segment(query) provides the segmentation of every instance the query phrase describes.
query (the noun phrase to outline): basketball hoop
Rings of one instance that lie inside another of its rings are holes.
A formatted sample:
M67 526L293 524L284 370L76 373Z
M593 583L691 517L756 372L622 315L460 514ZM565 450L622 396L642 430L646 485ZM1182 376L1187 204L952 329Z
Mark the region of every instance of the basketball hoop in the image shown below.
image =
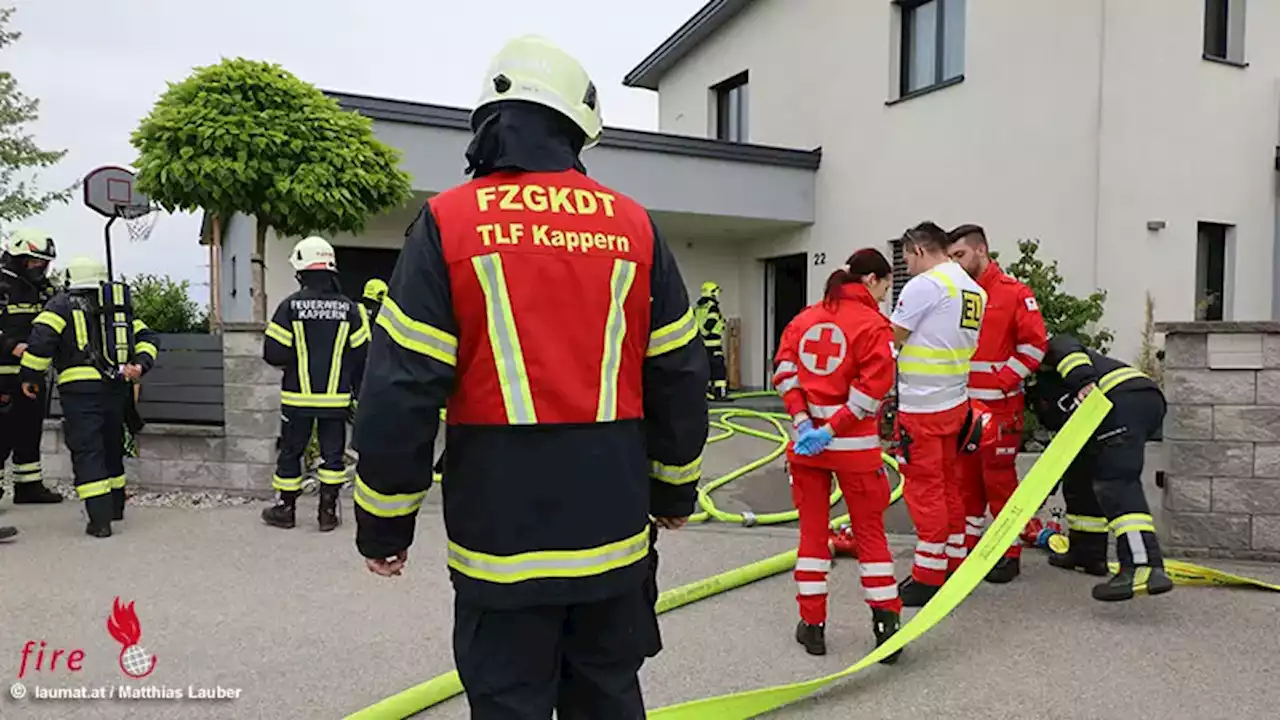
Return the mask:
M116 205L116 216L125 221L125 225L128 232L130 243L145 242L150 236L158 220L159 214L154 206L128 205Z
M85 205L108 219L104 228L104 238L108 278L114 278L110 228L117 219L124 219L130 242L141 242L149 238L158 218L154 203L143 193L134 187L136 178L133 172L122 167L104 166L93 170L86 176L83 184Z

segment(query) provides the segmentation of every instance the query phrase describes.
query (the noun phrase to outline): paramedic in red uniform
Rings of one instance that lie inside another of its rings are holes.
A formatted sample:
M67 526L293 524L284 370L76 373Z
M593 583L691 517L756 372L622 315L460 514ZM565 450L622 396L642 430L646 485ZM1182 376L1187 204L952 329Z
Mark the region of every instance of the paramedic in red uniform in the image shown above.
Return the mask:
M709 370L685 288L671 252L641 205L587 177L578 153L599 139L602 129L597 89L578 62L545 40L525 36L504 46L485 77L484 93L471 117L474 138L466 152L473 180L433 197L409 229L374 330L355 426L360 453L355 489L358 549L371 571L386 577L403 573L421 504L432 482L432 453L442 406L447 408L447 449L442 487L448 564L455 591L454 655L473 719L642 719L645 714L637 670L661 649L656 613L656 527L678 528L693 511L709 419L705 391ZM423 628L405 627L396 632L419 636Z
M961 431L967 426L971 409L967 389L971 358L975 352L986 300L985 292L947 253L950 242L945 230L928 221L907 231L901 241L908 272L913 276L902 289L891 319L898 356L898 418L905 499L918 535L912 575L899 585L901 599L906 607L920 607L927 603L966 556L963 507L957 470Z
M1045 325L1036 300L1030 288L1007 274L990 258L984 230L979 225L965 224L950 231L950 256L987 292L988 300L969 378L969 397L982 402L991 412L998 429L994 445L975 453L962 455L959 466L966 525L966 547L971 552L984 533L988 505L992 517L997 517L1018 485L1016 458L1022 439L1024 406L1023 383L1041 365L1047 344ZM1016 540L985 578L991 583L1011 582L1020 572L1020 541Z
M895 377L891 330L879 306L892 284L892 267L879 251L868 248L857 251L828 278L822 301L803 310L785 327L776 356L773 381L791 417L798 437L787 449L793 499L800 516L800 544L795 570L800 618L795 637L811 655L825 655L825 624L827 613L827 575L832 561L828 546L829 498L833 473L841 488L849 511L865 598L872 611L873 632L879 646L898 630L901 608L883 518L891 494L881 455L877 412ZM891 665L899 657L897 652L883 662Z

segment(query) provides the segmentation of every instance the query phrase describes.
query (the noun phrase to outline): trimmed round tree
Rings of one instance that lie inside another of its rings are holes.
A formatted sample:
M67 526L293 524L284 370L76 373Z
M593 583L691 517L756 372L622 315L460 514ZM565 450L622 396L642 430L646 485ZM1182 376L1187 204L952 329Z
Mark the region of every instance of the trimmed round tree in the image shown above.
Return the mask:
M411 195L410 177L398 168L400 152L374 138L371 119L342 109L334 99L275 64L236 58L196 69L188 79L170 85L130 138L140 155L135 164L138 187L169 212L203 210L223 219L237 212L256 218L256 237L251 273L254 320L266 321L265 247L268 228L283 236L361 232L372 216L404 206Z

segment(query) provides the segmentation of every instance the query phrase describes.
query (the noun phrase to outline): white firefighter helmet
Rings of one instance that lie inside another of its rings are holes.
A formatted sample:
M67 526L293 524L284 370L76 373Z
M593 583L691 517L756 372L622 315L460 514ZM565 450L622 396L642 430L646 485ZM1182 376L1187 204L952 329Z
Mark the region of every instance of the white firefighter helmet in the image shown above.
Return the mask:
M67 263L65 270L65 280L69 289L87 289L100 287L102 283L107 282L108 278L107 268L103 262L91 256L77 256L71 258Z
M53 238L48 232L33 228L19 228L13 232L5 242L3 248L4 253L13 256L25 256L51 262L56 258L56 248Z
M299 241L294 247L290 255L290 262L295 271L299 272L309 270L324 270L336 272L337 268L334 248L329 242L318 236L312 236Z
M550 41L539 36L529 35L509 41L493 59L486 74L481 96L471 117L472 130L476 130L476 112L492 103L508 100L519 100L541 104L569 118L586 134L584 149L594 146L599 140L602 132L602 116L596 87L581 64Z

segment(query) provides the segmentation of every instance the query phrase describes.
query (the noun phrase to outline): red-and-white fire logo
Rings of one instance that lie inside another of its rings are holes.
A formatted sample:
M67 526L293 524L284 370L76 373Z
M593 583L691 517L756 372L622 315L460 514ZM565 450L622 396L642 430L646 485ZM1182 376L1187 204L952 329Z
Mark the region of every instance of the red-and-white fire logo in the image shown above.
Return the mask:
M146 677L154 670L157 658L149 653L139 644L141 637L141 627L132 601L122 606L120 598L116 597L113 604L113 610L107 621L107 628L112 637L123 646L118 661L121 671L130 678L139 679Z

